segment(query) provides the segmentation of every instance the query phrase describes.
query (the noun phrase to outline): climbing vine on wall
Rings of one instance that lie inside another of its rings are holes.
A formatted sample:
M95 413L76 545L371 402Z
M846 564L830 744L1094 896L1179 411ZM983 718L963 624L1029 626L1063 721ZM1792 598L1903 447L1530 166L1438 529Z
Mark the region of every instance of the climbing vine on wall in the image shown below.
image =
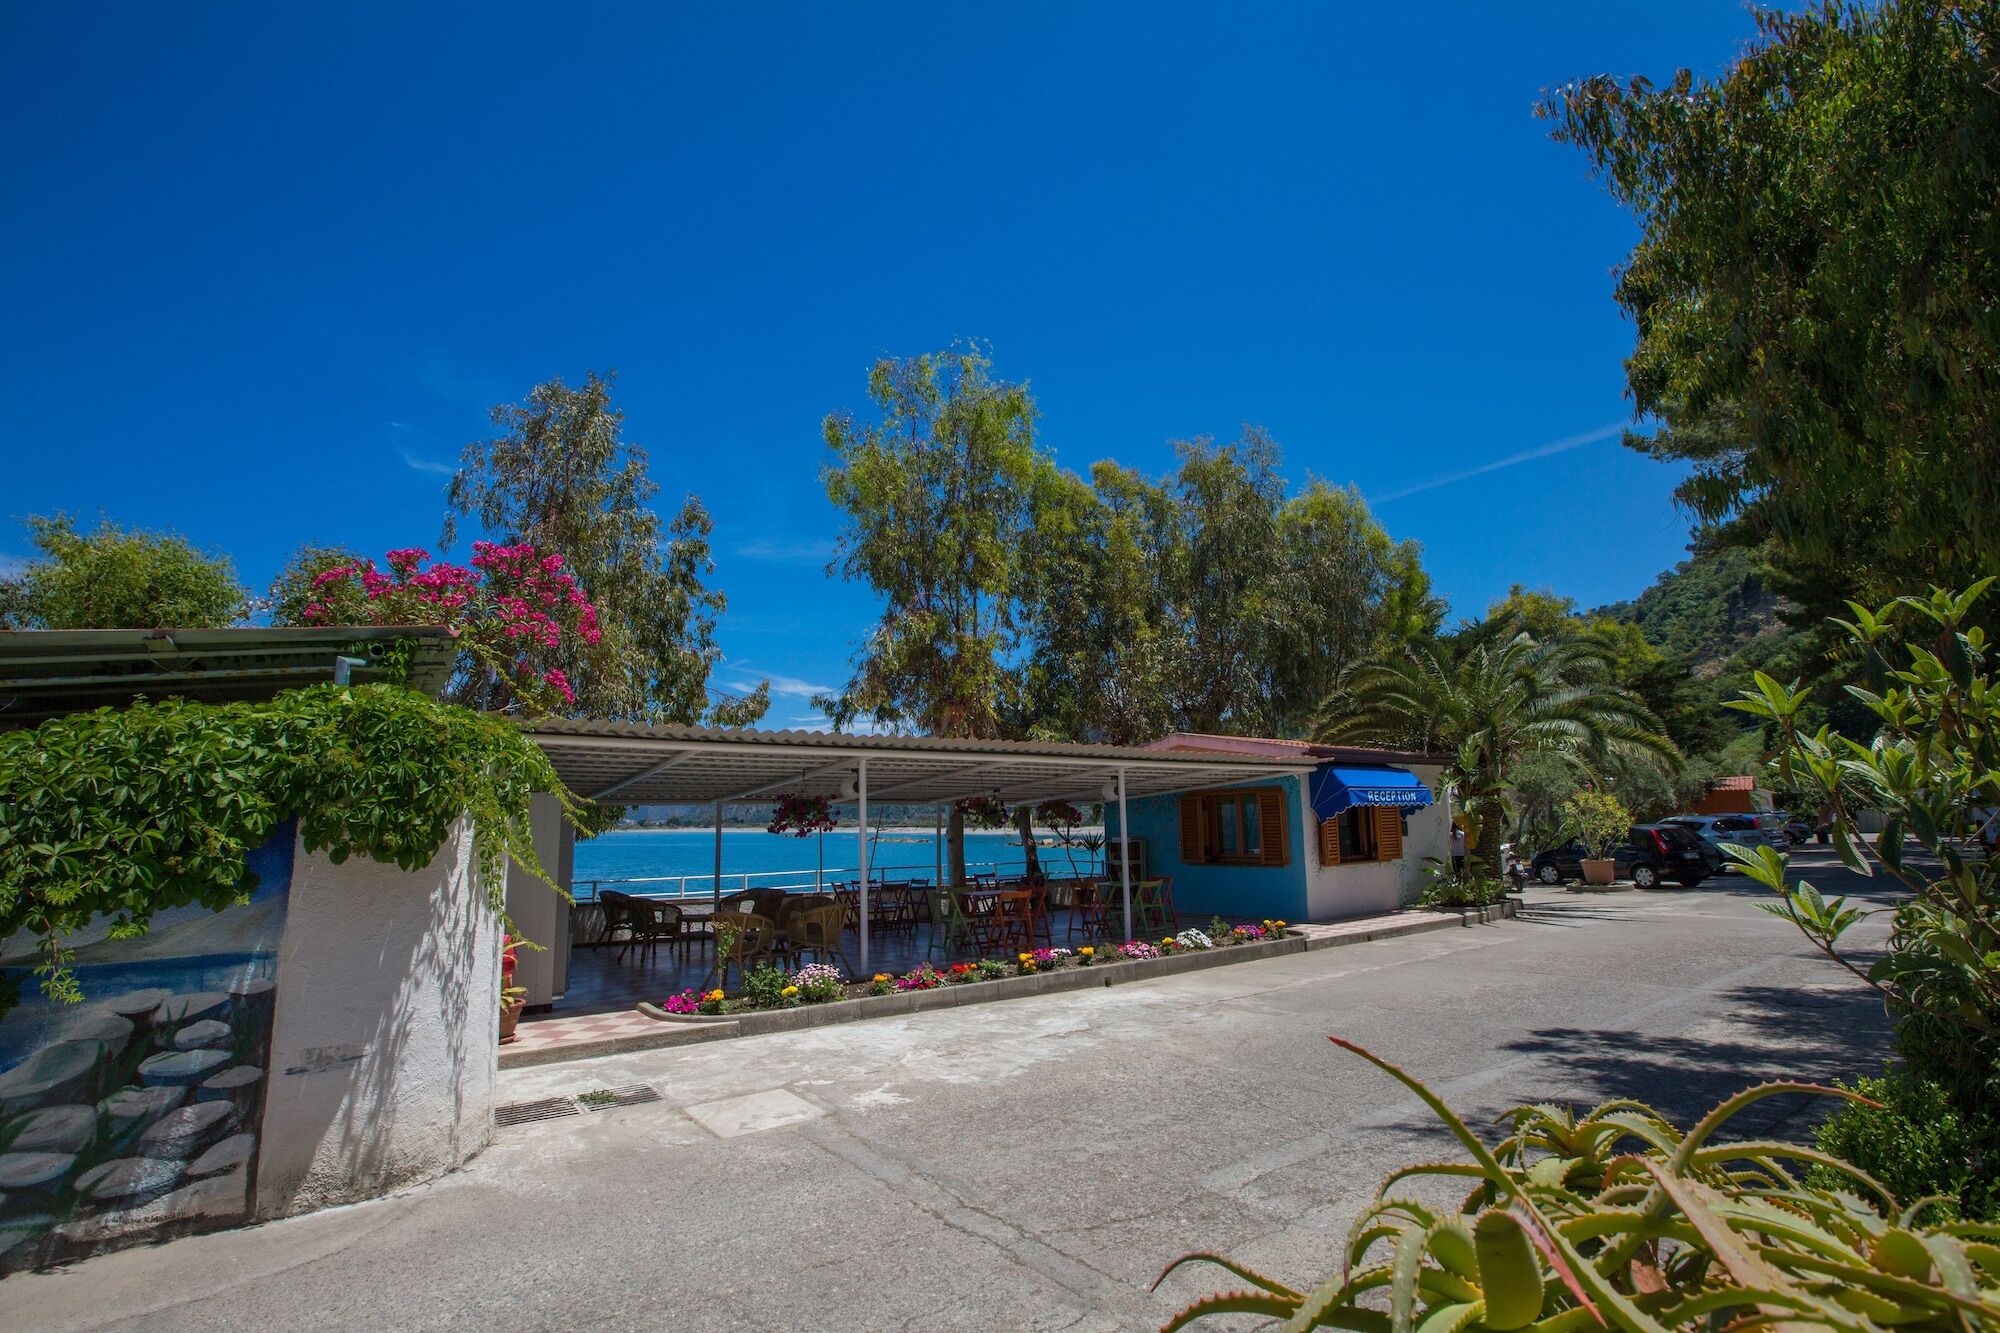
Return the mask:
M287 818L296 817L303 846L338 863L358 854L412 871L427 866L462 813L473 822L476 882L496 910L504 900L504 868L510 855L546 881L525 826L531 794L542 790L570 799L545 756L514 722L443 703L399 685L323 686L286 692L269 701L216 705L170 700L73 715L0 736L0 939L24 930L37 937L39 986L53 1000L81 998L67 940L101 914L114 938L143 935L156 911L193 905L219 910L246 900L255 885L244 859ZM15 998L0 992L0 1014Z

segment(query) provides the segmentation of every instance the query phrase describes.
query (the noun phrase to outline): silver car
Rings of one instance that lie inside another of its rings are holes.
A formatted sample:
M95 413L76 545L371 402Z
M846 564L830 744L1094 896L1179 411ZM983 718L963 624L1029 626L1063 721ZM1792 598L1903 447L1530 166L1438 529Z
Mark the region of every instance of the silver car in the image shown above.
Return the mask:
M1716 815L1675 815L1658 822L1684 826L1719 851L1722 844L1727 843L1750 848L1769 846L1780 851L1788 850L1789 841L1782 829L1782 822L1774 815L1767 816L1750 813L1731 813ZM1723 865L1726 870L1735 865L1725 854ZM1767 818L1772 827L1764 827Z

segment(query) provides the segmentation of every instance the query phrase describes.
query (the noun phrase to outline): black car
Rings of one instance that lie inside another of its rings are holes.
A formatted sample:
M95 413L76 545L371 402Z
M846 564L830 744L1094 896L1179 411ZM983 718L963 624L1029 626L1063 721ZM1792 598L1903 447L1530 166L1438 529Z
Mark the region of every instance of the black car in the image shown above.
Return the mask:
M1671 824L1650 824L1630 827L1625 841L1613 849L1616 877L1631 880L1637 888L1652 889L1668 878L1690 888L1720 869L1720 855L1689 830ZM1530 867L1534 878L1547 886L1581 878L1586 849L1579 843L1573 842L1538 854Z

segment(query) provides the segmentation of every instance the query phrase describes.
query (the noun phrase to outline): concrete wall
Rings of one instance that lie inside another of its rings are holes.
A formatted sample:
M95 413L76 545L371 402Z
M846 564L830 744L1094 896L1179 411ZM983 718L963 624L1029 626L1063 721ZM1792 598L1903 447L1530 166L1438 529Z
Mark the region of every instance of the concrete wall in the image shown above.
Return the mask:
M1352 864L1330 867L1319 864L1315 829L1307 879L1308 920L1328 920L1387 912L1414 904L1423 887L1424 857L1448 855L1448 835L1442 801L1408 812L1402 856L1395 861ZM1435 794L1438 786L1438 767L1411 765L1410 770Z
M427 868L414 874L358 857L336 867L323 856L298 851L280 962L263 1139L256 1184L256 1215L268 1218L365 1198L451 1170L491 1142L496 1063L499 973L499 923L473 882L470 827L463 822Z
M570 906L566 899L521 865L510 860L506 893L507 914L522 937L543 947L518 950L515 984L526 989L525 1004L531 1009L549 1005L565 992L570 948ZM542 868L567 892L574 884L575 830L564 817L557 797L544 793L532 796L529 829Z

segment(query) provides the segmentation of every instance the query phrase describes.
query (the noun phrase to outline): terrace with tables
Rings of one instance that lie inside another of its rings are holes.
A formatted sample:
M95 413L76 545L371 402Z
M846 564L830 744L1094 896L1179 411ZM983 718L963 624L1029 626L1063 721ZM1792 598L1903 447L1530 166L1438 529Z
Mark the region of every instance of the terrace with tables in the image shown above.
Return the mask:
M869 801L946 807L967 798L989 797L1008 805L1056 801L1124 807L1126 800L1309 773L1313 760L1046 743L875 737L550 720L533 733L567 784L581 796L610 802L710 805L716 821L714 874L645 885L581 885L573 908L525 875L509 877L508 912L529 939L555 942L546 951L523 954L516 981L530 990L524 1028L538 1019L613 1013L684 989L722 984L733 992L745 965L829 962L855 977L1051 947L1155 937L1192 925L1175 914L1170 878L1145 876L1129 849L1113 840L1102 877L1031 879L973 873L953 885L940 850L930 876L870 869ZM852 809L857 867L845 877L725 892L748 878L729 871L720 817L727 803L813 800ZM573 834L550 801L552 817L536 822L537 855L551 868L573 864Z
M604 887L573 911L567 985L558 1011L568 1015L614 1012L682 990L724 984L733 991L744 967L766 962L790 969L812 962L830 962L851 976L865 975L857 962L861 905L858 881L827 880L823 889L755 889L721 898L638 895ZM1125 927L1123 885L1113 878L1027 880L975 874L964 887L940 890L929 880L877 880L868 892L870 970L900 975L921 965L1010 956L1034 948L1069 948L1172 934L1197 922L1173 911L1171 877L1132 881L1132 929ZM718 919L738 926L727 957L718 957L714 924Z

